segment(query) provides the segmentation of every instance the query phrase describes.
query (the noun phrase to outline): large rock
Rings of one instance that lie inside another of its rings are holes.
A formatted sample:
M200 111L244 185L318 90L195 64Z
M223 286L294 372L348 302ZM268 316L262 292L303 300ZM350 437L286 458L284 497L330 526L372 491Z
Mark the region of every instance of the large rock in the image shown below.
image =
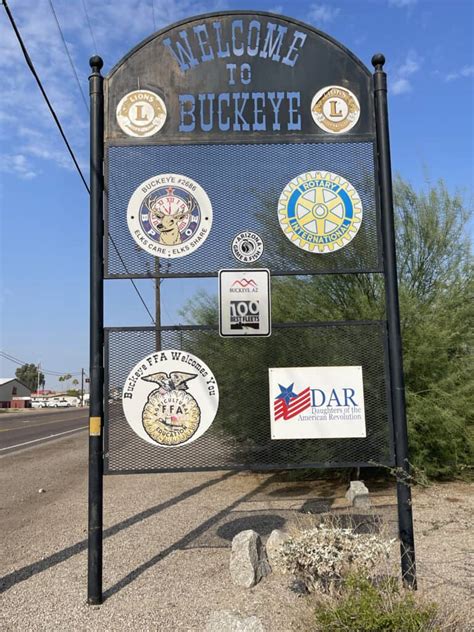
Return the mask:
M269 566L265 550L259 535L254 530L245 530L236 535L232 542L232 546L230 562L230 572L233 583L239 586L248 588L253 586L259 582L261 578L268 574L271 570Z
M213 612L206 627L206 632L265 632L263 625L259 619L255 616L246 617L246 618L229 611Z
M279 554L281 546L289 539L289 535L283 531L278 529L274 529L271 533L266 543L266 551L269 563L273 571L281 565L281 563Z
M351 481L349 488L345 496L349 501L353 507L365 508L369 508L370 506L369 490L362 481Z

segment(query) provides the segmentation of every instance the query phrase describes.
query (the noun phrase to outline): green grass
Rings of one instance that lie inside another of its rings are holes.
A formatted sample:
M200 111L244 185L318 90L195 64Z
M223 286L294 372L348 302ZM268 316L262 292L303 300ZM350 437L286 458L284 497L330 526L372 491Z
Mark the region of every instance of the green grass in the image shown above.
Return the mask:
M339 596L319 605L316 614L316 626L313 632L436 632L440 629L436 623L438 611L436 604L418 604L413 593L400 588L394 580L383 580L379 585L375 585L368 580L359 577L351 576L346 582L344 588Z

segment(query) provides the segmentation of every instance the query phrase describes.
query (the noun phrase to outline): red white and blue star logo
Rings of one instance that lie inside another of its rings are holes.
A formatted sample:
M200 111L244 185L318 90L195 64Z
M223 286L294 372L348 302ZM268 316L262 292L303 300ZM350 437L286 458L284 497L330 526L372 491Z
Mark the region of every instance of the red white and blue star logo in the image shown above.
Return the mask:
M275 420L283 419L288 420L299 414L311 406L311 395L309 386L298 393L293 392L294 382L287 387L283 386L279 383L280 393L275 399L274 404L274 412Z

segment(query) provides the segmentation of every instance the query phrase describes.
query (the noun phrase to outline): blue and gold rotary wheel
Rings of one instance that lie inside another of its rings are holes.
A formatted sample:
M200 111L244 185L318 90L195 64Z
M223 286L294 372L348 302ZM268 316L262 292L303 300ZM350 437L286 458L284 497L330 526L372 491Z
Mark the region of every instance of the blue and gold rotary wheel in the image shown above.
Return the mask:
M334 173L322 171L309 171L298 176L290 181L280 195L278 206L279 223L286 237L299 248L311 252L323 254L336 251L347 245L356 236L362 221L362 202L355 188L345 179Z

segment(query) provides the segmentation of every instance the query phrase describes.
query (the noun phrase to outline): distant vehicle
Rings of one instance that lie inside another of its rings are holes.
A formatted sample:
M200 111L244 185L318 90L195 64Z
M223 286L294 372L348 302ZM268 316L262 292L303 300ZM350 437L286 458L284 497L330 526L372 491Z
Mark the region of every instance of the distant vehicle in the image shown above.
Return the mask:
M63 399L56 402L56 407L71 407L72 405L70 402L64 399Z
M47 407L59 408L70 407L71 407L71 405L69 401L62 399L64 400L49 400L47 403Z
M48 405L46 401L40 400L32 400L31 403L31 408L37 409L40 408L46 408Z

